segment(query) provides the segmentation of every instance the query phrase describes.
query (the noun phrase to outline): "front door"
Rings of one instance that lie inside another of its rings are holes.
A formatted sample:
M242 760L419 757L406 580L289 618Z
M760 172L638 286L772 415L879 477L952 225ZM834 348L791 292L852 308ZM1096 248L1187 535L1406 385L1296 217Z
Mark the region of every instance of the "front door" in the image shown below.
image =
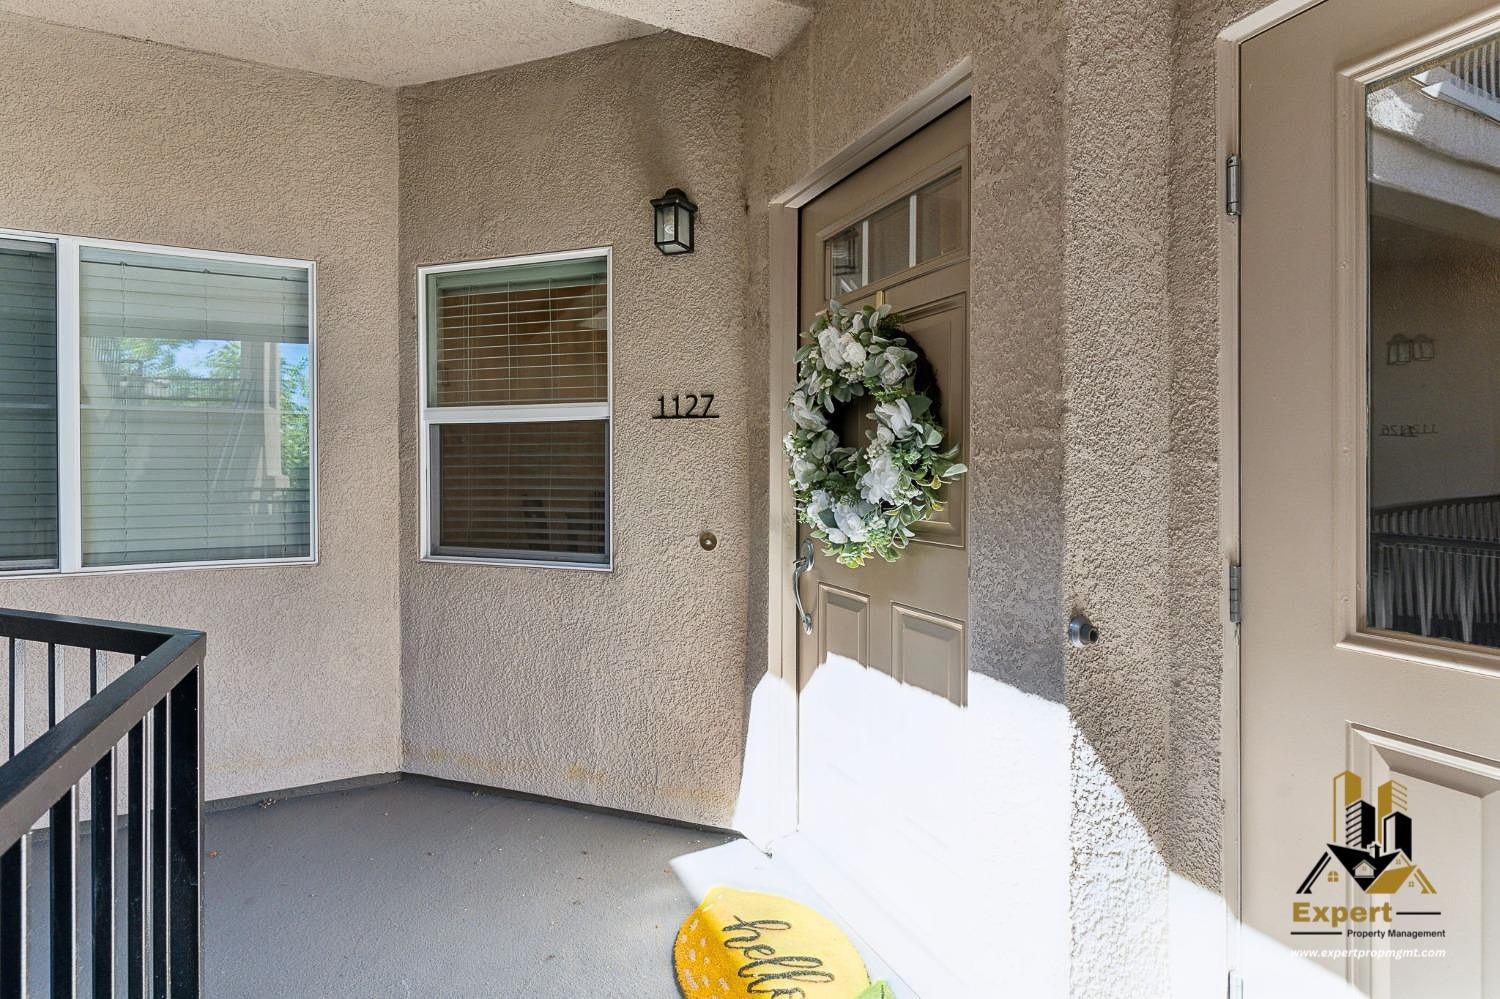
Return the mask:
M801 598L811 616L811 631L798 634L799 728L799 833L851 882L891 893L884 903L910 917L923 892L898 887L902 869L919 870L925 858L938 855L946 830L925 827L940 813L912 796L941 782L955 764L930 737L914 734L923 711L950 711L966 703L968 684L966 615L968 594L964 486L961 480L947 487L945 509L916 528L917 538L894 564L876 559L857 569L844 568L815 549L811 569L800 582ZM948 442L964 448L967 428L968 156L970 119L967 101L814 200L801 210L799 306L803 330L832 298L856 309L882 296L903 319L904 329L932 365ZM845 443L863 444L871 423L862 407L848 414L841 429ZM797 552L807 552L807 530L802 527Z
M1500 22L1476 21L1479 0L1326 0L1247 41L1241 46L1241 398L1243 621L1241 634L1242 916L1238 947L1247 996L1368 995L1398 999L1500 998L1500 41Z

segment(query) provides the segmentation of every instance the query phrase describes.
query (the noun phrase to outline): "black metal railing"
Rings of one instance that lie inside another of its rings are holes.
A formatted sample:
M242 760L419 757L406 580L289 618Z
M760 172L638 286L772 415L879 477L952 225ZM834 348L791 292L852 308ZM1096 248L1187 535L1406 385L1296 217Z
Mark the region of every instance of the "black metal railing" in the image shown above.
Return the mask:
M7 657L6 760L0 771L0 999L27 996L34 985L54 999L79 996L172 999L201 996L202 667L207 641L202 633L0 609L0 647ZM45 662L46 728L27 743L26 704L30 661ZM88 696L69 708L68 691L85 685L81 676L69 684L69 661L86 668ZM35 893L45 893L45 927L28 925ZM32 951L46 954L45 967L27 967ZM124 755L125 788L117 786L117 757ZM117 945L116 918L124 923L123 951ZM88 920L79 923L80 900L87 902ZM80 899L80 871L88 892Z

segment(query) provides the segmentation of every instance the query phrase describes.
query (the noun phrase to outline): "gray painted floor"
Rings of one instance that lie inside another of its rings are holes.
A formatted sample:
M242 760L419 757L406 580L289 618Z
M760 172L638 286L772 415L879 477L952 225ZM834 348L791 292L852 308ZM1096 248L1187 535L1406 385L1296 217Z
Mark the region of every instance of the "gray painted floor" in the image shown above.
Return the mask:
M695 904L667 866L678 855L727 842L731 837L409 779L396 783L247 806L208 815L205 834L206 994L214 999L313 997L331 999L502 997L506 999L667 999L678 996L669 956L675 931Z

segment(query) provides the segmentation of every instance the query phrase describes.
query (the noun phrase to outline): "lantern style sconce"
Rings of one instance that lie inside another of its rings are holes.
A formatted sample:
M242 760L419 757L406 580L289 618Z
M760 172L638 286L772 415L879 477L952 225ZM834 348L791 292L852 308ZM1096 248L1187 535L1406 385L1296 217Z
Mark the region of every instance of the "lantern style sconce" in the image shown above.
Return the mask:
M1420 334L1412 342L1412 360L1421 362L1430 361L1435 357L1435 343L1433 339L1425 334Z
M651 201L654 211L654 243L664 255L678 255L692 252L694 248L695 218L698 206L687 198L682 190L673 187L661 197Z

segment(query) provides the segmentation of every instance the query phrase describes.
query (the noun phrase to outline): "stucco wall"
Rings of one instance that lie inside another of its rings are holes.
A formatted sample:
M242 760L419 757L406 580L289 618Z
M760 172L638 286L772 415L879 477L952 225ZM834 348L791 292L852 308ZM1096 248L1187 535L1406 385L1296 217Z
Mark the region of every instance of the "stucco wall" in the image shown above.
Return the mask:
M1219 536L1218 305L1214 37L1255 3L1140 3L829 0L801 39L768 66L746 96L754 259L766 242L757 207L871 128L905 98L966 56L974 61L971 474L971 666L981 673L1065 707L1074 735L1063 766L1070 775L1065 807L1070 859L1059 877L1070 897L1067 993L1076 996L1210 995L1223 989L1221 726L1223 556ZM1065 650L1064 624L1074 608L1088 612L1105 637L1093 650ZM1047 778L1057 761L1030 755L1002 763ZM997 863L1031 849L1022 836L1002 847ZM763 301L765 276L753 271L751 302ZM1036 869L1038 887L1053 876Z
M747 607L752 597L752 536L764 530L749 514L750 476L764 465L753 445L764 410L753 388L764 365L761 336L745 321L745 209L740 161L743 139L738 97L750 55L685 37L662 35L401 92L402 594L405 768L410 771L721 825L730 822L743 742ZM603 245L614 248L614 571L610 573L418 562L415 268L420 264ZM652 246L648 199L680 185L700 204L697 253L669 260ZM658 394L714 391L718 421L652 422ZM718 534L718 550L705 553L696 540L704 528Z
M396 188L391 97L357 86L1 20L0 48L15 97L0 107L0 141L25 151L0 178L0 223L319 258L322 301L323 564L316 569L205 572L0 584L0 602L207 626L216 637L209 705L274 705L210 752L220 793L393 768L395 657L399 647L404 769L700 821L728 822L738 782L746 698L764 663L767 200L865 132L906 98L967 56L974 65L970 628L974 671L1020 692L1015 711L1064 711L1069 737L995 763L1046 782L1070 773L1058 812L991 847L1035 889L1068 895L1064 964L1049 994L1095 997L1218 994L1222 986L1222 850L1217 191L1213 38L1253 1L826 0L803 36L770 62L667 34L400 93L400 270L390 254ZM416 556L415 265L597 244L615 246L615 573L420 564ZM680 183L702 204L699 253L666 261L647 242L645 199ZM716 390L725 420L661 428L645 419L660 392ZM1064 625L1073 608L1087 610L1105 637L1086 653L1065 650ZM1067 839L1062 861L1039 861L1027 836ZM292 625L271 637L239 622L271 616ZM385 731L384 750L359 757L355 738ZM80 81L39 66L103 66ZM713 554L695 546L704 527L722 540ZM206 127L228 108L235 128ZM391 471L399 416L400 478ZM209 196L236 190L232 211Z
M5 16L0 24L0 226L315 260L318 267L319 565L197 570L0 580L0 605L206 629L212 638L206 678L207 795L221 797L395 770L399 763L399 653L396 605L396 349L392 332L396 307L396 149L393 95L370 86L264 67Z

